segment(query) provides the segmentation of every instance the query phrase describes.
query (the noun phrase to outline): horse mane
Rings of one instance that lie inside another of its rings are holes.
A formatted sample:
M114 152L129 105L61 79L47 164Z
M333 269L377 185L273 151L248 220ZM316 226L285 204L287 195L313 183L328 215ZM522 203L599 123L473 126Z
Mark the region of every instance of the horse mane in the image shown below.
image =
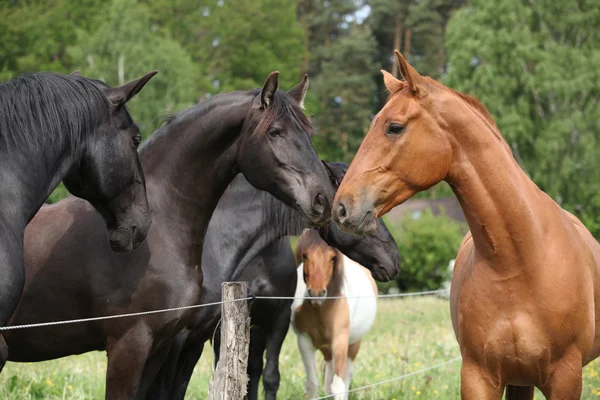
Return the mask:
M22 75L0 85L0 137L7 149L18 148L21 153L30 150L39 150L48 146L58 151L62 139L67 138L76 159L82 149L82 142L89 133L94 131L110 112L110 107L108 99L102 90L102 86L109 87L105 83L80 76L66 75L54 73L36 73Z

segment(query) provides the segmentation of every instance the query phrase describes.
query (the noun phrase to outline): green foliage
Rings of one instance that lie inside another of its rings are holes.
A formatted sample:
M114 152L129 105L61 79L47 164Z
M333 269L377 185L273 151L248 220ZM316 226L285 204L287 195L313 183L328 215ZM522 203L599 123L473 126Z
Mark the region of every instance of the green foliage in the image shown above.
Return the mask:
M600 23L600 10L596 1L565 2L558 0L546 0L531 2L508 0L497 3L480 0L472 0L469 7L461 9L452 19L448 27L446 41L450 69L445 81L453 88L476 95L488 108L512 148L515 158L536 183L562 206L578 215L596 236L600 237L600 182L597 178L596 169L600 162L600 150L598 139L600 132L600 108L597 103L600 86L600 31L596 28Z
M319 114L315 119L315 123L318 134L315 138L315 144L320 155L330 161L351 161L368 129L375 100L376 85L370 77L368 72L376 69L374 58L375 42L369 29L363 26L355 25L350 29L348 36L340 39L328 49L327 56L323 56L322 71L315 80L315 92L322 103L321 108L328 111Z
M464 235L464 227L444 215L435 216L428 208L416 218L405 217L398 232L394 234L402 258L402 262L399 276L397 280L398 287L403 291L424 290L434 290L439 288L449 277L448 265L449 261L455 258L460 244Z
M144 136L151 134L158 125L161 117L186 108L194 104L200 89L203 82L196 73L196 68L189 55L178 42L171 38L169 32L151 24L149 10L143 4L139 4L134 0L112 0L107 12L100 17L101 21L95 31L79 30L77 42L67 50L75 68L80 70L83 75L99 78L114 86L136 79L153 69L158 69L159 73L129 105L131 111Z

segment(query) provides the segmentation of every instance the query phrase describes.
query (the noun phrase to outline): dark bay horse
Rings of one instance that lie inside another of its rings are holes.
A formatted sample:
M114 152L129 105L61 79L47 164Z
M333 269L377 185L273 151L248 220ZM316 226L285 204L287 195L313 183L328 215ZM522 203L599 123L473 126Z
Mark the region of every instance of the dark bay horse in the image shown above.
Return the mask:
M289 92L277 91L278 73L272 73L262 89L220 95L177 116L151 137L140 149L140 160L145 173L153 221L146 241L129 255L118 256L99 245L102 236L99 231L100 216L86 203L73 198L42 208L27 228L25 241L27 277L24 293L11 322L15 324L118 314L199 304L203 276L200 268L204 238L212 212L229 183L239 171L253 184L269 191L298 210L311 225L328 221L333 188L327 171L315 153L310 140L311 126L299 106L306 91L307 79ZM168 351L170 340L189 322L194 313L188 309L176 312L7 332L7 340L11 348L10 359L16 361L38 361L106 348L108 359L106 399L143 397L145 388L139 382L151 382Z
M374 229L375 219L418 192L444 180L448 182L459 201L470 228L460 247L454 268L450 300L453 328L462 353L461 394L463 399L501 399L506 388L507 399L533 399L535 385L549 399L579 399L582 391L582 367L600 355L600 245L578 219L563 209L535 185L514 159L509 146L485 107L473 98L450 89L427 77L422 76L397 53L400 68L405 79L401 81L384 72L385 84L391 94L388 102L376 116L337 193L334 207L335 217L347 231L366 233Z
M0 194L0 326L6 325L17 306L25 280L23 249L25 227L62 179L70 192L90 202L103 217L111 250L118 252L129 252L144 240L151 221L143 174L136 151L142 136L124 105L138 93L156 72L151 72L140 79L118 88L111 88L103 82L75 75L64 75L52 73L40 73L21 76L0 85ZM0 371L7 360L7 349L4 339L0 336Z
M202 263L205 278L201 295L203 304L221 300L221 282L246 279L255 295L272 296L293 296L296 286L296 267L289 245L288 235L298 235L307 227L301 215L272 196L251 186L242 176L238 176L230 186L217 207L210 222L205 244ZM255 300L251 307L252 324L249 369L249 399L256 399L258 395L258 384L263 371L262 363L263 354L267 348L267 363L263 380L268 399L275 398L279 382L278 359L282 344L289 328L291 300ZM152 399L183 399L194 368L201 355L206 341L220 337L216 329L221 316L220 305L196 309L194 322L181 332L175 340L165 365L155 380L155 384L148 397ZM381 220L376 233L366 237L359 237L345 233L334 224L319 230L322 237L354 260L370 267L375 277L383 282L392 279L398 274L400 258L396 243ZM347 168L345 163L327 163L334 187L339 184Z

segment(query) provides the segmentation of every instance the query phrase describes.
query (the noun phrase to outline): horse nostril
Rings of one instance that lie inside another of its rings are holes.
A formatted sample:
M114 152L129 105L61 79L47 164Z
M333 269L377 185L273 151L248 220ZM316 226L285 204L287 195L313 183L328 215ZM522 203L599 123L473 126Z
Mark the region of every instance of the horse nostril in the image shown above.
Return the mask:
M321 297L326 297L327 293L327 290L325 289L321 291L320 294Z
M347 214L346 209L343 203L340 202L337 209L337 218L340 223L344 223L347 218Z
M323 195L319 193L314 197L312 207L315 212L320 215L325 211L325 203L326 203L325 199Z

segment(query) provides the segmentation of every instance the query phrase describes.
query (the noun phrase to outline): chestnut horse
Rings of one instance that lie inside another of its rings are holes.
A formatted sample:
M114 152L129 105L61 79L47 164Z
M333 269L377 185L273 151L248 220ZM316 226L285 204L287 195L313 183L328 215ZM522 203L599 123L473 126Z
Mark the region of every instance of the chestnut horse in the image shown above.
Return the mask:
M315 363L315 350L320 350L326 362L324 382L324 389L327 394L334 394L334 400L347 400L352 374L353 364L360 347L361 340L374 324L377 307L377 288L369 270L345 256L338 250L328 245L315 230L306 230L299 240L296 250L296 260L302 262L296 271L298 275L295 298L308 296L313 299L295 299L292 305L292 326L297 336L298 347L301 353L306 372L306 393L310 399L318 395L318 387ZM339 297L330 299L315 299L313 297Z
M595 305L600 302L600 245L578 219L563 209L535 185L519 166L489 113L478 101L444 86L430 78L421 76L396 52L404 80L398 80L384 71L384 83L392 96L372 122L370 130L343 180L334 202L334 217L345 230L363 233L373 231L375 219L420 191L428 188L442 180L448 182L459 201L470 228L460 247L455 265L450 298L453 327L462 353L461 392L463 399L500 399L506 386L508 399L533 399L533 386L538 387L548 399L580 399L582 387L582 367L600 355L600 316Z

